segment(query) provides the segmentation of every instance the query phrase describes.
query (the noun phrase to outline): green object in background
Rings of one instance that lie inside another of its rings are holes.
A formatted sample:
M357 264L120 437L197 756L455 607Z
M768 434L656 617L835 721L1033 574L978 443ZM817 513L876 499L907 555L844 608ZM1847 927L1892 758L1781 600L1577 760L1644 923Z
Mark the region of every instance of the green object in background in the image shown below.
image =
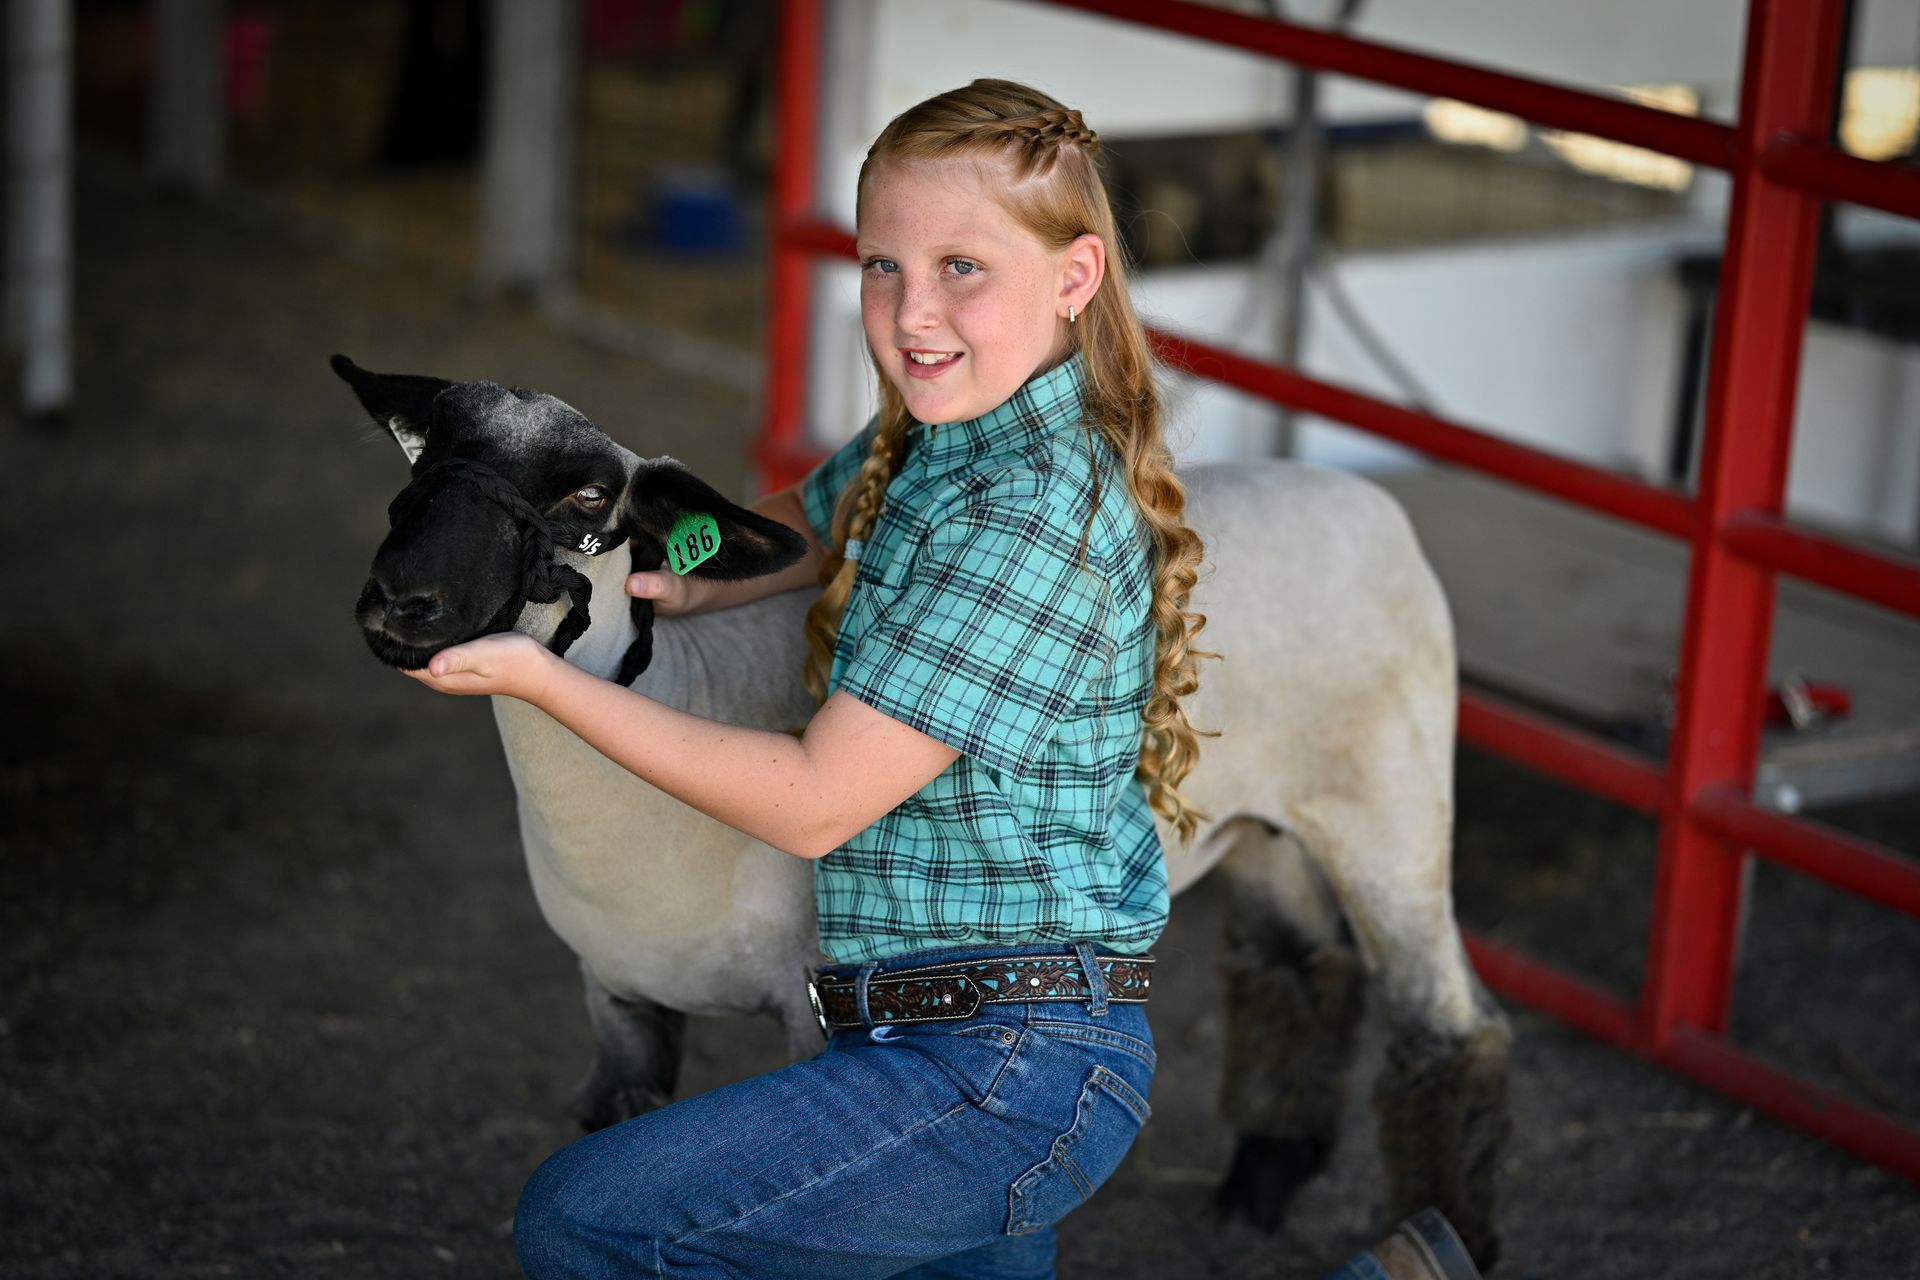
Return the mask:
M717 553L721 544L719 528L713 516L702 513L685 513L677 520L668 537L667 554L670 568L677 574L684 575Z

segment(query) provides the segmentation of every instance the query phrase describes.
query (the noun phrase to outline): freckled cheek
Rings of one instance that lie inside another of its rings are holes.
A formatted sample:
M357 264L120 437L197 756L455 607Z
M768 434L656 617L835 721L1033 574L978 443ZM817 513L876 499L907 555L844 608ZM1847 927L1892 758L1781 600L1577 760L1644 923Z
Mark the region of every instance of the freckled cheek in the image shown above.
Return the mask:
M981 291L962 300L954 300L947 309L948 322L976 345L988 344L1008 351L1009 356L1017 360L1026 359L1026 347L1049 345L1053 339L1052 321L1044 294L1032 288L1003 287L991 292Z
M877 347L886 347L892 345L893 325L895 310L892 298L879 289L862 287L860 299L863 325L870 342Z

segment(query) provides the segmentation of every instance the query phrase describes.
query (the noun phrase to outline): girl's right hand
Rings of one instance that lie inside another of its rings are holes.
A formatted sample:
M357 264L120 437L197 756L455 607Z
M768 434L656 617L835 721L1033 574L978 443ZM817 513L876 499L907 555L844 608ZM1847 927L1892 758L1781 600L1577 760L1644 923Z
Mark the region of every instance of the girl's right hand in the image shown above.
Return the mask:
M699 611L706 599L704 580L674 574L664 568L664 561L661 569L632 573L625 582L628 596L652 600L657 616L670 617Z

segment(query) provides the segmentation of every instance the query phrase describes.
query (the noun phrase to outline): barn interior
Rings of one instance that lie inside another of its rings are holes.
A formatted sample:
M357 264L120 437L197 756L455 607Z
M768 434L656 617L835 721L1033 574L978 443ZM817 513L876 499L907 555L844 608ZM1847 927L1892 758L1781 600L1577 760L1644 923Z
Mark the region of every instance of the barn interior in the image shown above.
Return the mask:
M731 497L767 488L769 369L786 359L809 369L798 444L819 454L856 430L871 400L845 266L820 261L798 351L768 317L780 136L779 22L801 6L762 0L12 2L7 345L0 411L7 537L0 671L11 730L0 747L0 1127L0 1276L513 1275L512 1206L528 1171L577 1132L566 1104L591 1052L574 957L545 925L527 885L511 784L485 704L433 697L369 659L351 611L406 465L326 367L336 350L370 366L549 390L642 455L671 454ZM823 217L851 218L850 173L873 123L1039 30L1015 70L1072 41L1058 92L1089 88L1146 309L1180 330L1675 493L1697 494L1732 182L1439 98L1389 93L1264 59L1215 65L1175 38L1040 4L827 3L816 174ZM1758 856L1745 857L1727 1045L1889 1124L1864 1155L1512 998L1514 1127L1498 1178L1507 1277L1912 1275L1920 1068L1920 931L1910 903L1920 817L1920 621L1782 576L1772 615L1754 802L1885 849L1896 907ZM1667 756L1687 611L1689 545L1345 427L1169 372L1176 433L1186 461L1282 456L1361 471L1399 498L1449 596L1466 687L1657 763ZM1156 1115L1120 1173L1061 1229L1062 1275L1320 1277L1379 1232L1385 1200L1367 1091L1384 1035L1370 1019L1333 1162L1270 1234L1214 1213L1234 1136L1219 1118L1221 885L1182 895L1158 949ZM1807 301L1786 512L1798 522L1920 573L1920 239L1910 218L1830 203ZM1470 934L1632 1003L1647 983L1661 821L1465 741L1456 756L1455 904ZM1474 2L1444 23L1412 2L1221 5L1728 122L1740 104L1749 5L1630 3L1594 19ZM1920 12L1894 0L1852 0L1845 9L1831 143L1912 178L1920 94ZM780 1065L784 1042L769 1019L695 1019L680 1092L700 1092ZM39 138L32 91L54 78L71 125ZM49 182L66 191L65 237L33 238ZM940 43L910 74L898 57Z

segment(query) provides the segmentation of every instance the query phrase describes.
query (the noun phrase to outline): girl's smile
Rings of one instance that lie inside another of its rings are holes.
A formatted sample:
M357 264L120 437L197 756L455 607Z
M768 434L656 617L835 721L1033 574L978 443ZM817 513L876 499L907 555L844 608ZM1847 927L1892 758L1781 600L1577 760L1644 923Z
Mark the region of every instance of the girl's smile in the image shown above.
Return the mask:
M964 356L957 352L931 352L905 348L902 353L908 358L904 370L909 376L926 380L938 378L951 369Z

